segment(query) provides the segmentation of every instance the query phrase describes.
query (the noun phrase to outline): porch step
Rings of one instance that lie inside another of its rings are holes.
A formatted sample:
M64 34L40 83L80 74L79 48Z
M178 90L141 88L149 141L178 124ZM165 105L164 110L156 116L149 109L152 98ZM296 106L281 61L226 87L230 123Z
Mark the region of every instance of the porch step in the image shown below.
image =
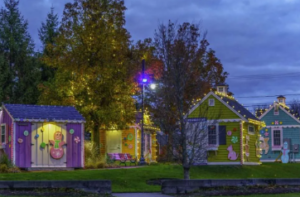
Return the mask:
M70 171L74 170L74 168L60 167L32 167L30 168L26 168L27 171Z

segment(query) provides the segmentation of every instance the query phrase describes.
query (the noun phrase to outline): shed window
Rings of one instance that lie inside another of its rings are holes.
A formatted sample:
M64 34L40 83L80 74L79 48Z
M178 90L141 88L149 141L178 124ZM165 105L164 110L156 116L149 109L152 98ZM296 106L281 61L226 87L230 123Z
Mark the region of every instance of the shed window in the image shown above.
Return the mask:
M226 134L227 136L226 131L226 126L222 125L223 126L219 126L219 145L226 145Z
M222 87L217 88L220 89L217 91L221 92L225 91L223 89L225 88Z
M273 133L273 137L274 141L273 142L274 146L281 146L281 131L279 130L274 130Z
M255 134L255 129L253 125L249 125L248 128L248 133L251 134Z
M208 126L208 144L211 145L217 145L217 132L216 127L215 125L212 125Z
M1 143L5 143L6 135L6 126L7 125L3 124L1 126Z
M213 99L209 99L209 106L215 106L215 100Z

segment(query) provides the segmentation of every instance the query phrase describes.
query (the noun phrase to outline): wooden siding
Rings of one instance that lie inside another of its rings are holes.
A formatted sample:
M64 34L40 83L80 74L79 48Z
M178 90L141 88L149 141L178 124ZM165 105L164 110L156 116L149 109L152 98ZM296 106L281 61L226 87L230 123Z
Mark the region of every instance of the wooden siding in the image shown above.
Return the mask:
M137 155L138 161L140 159L141 155L141 139L142 141L141 136L141 131L139 130L137 130Z
M226 126L226 131L232 131L232 133L232 135L230 136L226 135L226 145L219 145L218 150L216 151L207 151L209 152L208 157L208 162L239 162L241 161L240 156L240 123L238 122L232 122L224 123L226 122L222 122L218 124L221 126ZM237 159L238 160L232 160L234 161L228 159L228 153L229 153L227 149L231 144L233 148L233 150L239 155ZM238 142L236 143L232 143L231 138L232 140L232 136L236 136L238 137ZM236 128L236 131L234 131L233 132L234 128Z
M31 123L27 122L17 122L16 125L16 140L20 138L24 141L21 143L16 143L16 154L15 158L16 160L15 164L19 167L22 168L26 168L31 167L31 126L32 128ZM24 133L25 130L27 130L29 134L27 135L29 136L25 136Z
M283 125L300 125L296 120L295 120L288 114L281 109L279 107L279 115L274 115L274 108L268 112L261 120L265 122L267 126L279 126L279 127ZM272 129L268 127L269 139L268 143L269 147L269 151L266 155L264 150L261 152L263 153L261 159L262 163L265 160L274 160L277 158L281 159L279 156L281 152L280 150L272 150L272 142L273 138L272 133ZM286 138L290 138L291 140L291 144L300 144L300 128L282 128L283 139ZM300 153L295 153L295 159L300 159ZM278 125L275 125L275 121L278 121L279 123ZM293 154L289 154L290 157ZM281 125L280 123L281 121L282 123ZM271 123L273 122L274 124Z
M279 108L279 115L274 115L274 108L268 112L261 120L265 122L267 126L276 126L271 122L275 123L276 119L280 123L281 120L282 124L280 124L277 126L284 125L300 125L300 124L289 115L283 111L283 110Z
M4 151L8 157L12 160L13 160L13 148L14 150L13 143L13 122L11 118L7 112L5 108L2 112L1 123L2 124L6 124L6 132L5 147ZM11 137L11 141L9 141L9 136Z
M218 100L218 99L211 95L196 108L192 113L188 115L188 118L196 118L200 116L201 117L205 117L208 119L240 119L240 117L232 111L225 105ZM215 106L208 106L208 100L210 99L214 99L215 101Z
M132 155L133 156L135 156L135 132L134 128L129 128L131 129L123 130L122 131L122 153L128 153ZM132 134L134 139L130 140L127 139L128 135L128 134ZM132 145L132 147L130 150L129 145ZM126 138L126 140L123 139Z
M250 123L244 122L243 125L243 152L244 150L243 154L244 162L257 162L258 163L260 162L260 158L256 155L256 143L259 138L259 132L260 128L258 125L254 125ZM250 140L248 141L249 149L249 154L248 161L247 160L247 158L245 154L245 151L246 137L248 135ZM254 126L255 130L255 134L249 134L248 131L248 126L250 125Z
M152 160L155 161L156 161L157 155L157 146L156 133L152 133L154 134L151 134L151 139L152 137L151 142L152 140L152 146L151 144L152 148Z
M283 138L290 138L291 140L291 144L300 144L300 128L283 128ZM271 129L269 129L269 133L270 133L269 137L269 141L268 143L270 148L267 155L266 155L264 150L261 158L261 161L268 160L274 160L279 156L281 151L279 150L273 151L272 148L272 140ZM300 153L296 153L298 154L295 154L295 159L300 159ZM290 157L293 154L289 154ZM281 159L280 156L279 159Z
M66 125L67 139L67 167L71 167L76 168L83 167L82 164L82 154L83 154L82 150L82 146L84 146L84 139L81 138L82 134L83 131L81 130L82 126L80 123L69 123ZM78 143L75 142L74 138L78 136L80 138L80 142ZM71 135L69 131L71 129L75 130L74 131L73 135L72 133Z

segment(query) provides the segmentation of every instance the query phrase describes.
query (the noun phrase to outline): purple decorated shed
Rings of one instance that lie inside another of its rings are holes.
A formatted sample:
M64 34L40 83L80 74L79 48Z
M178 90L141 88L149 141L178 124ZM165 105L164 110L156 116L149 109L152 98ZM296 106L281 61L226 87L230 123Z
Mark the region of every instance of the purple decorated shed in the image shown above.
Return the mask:
M84 167L84 123L85 121L81 114L73 107L69 106L46 106L32 105L10 104L3 104L0 114L1 132L1 147L11 160L20 168L53 168L57 167L62 168L80 168Z

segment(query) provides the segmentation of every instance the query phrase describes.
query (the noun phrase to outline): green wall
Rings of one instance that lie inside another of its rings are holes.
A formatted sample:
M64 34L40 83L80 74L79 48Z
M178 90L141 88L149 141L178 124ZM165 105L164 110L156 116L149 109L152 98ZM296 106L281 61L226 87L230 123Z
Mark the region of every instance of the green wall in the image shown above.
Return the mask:
M232 111L226 106L213 96L211 95L192 112L188 117L189 118L205 117L210 120L213 119L240 119L240 117ZM215 99L215 106L208 106L208 100L211 99Z

